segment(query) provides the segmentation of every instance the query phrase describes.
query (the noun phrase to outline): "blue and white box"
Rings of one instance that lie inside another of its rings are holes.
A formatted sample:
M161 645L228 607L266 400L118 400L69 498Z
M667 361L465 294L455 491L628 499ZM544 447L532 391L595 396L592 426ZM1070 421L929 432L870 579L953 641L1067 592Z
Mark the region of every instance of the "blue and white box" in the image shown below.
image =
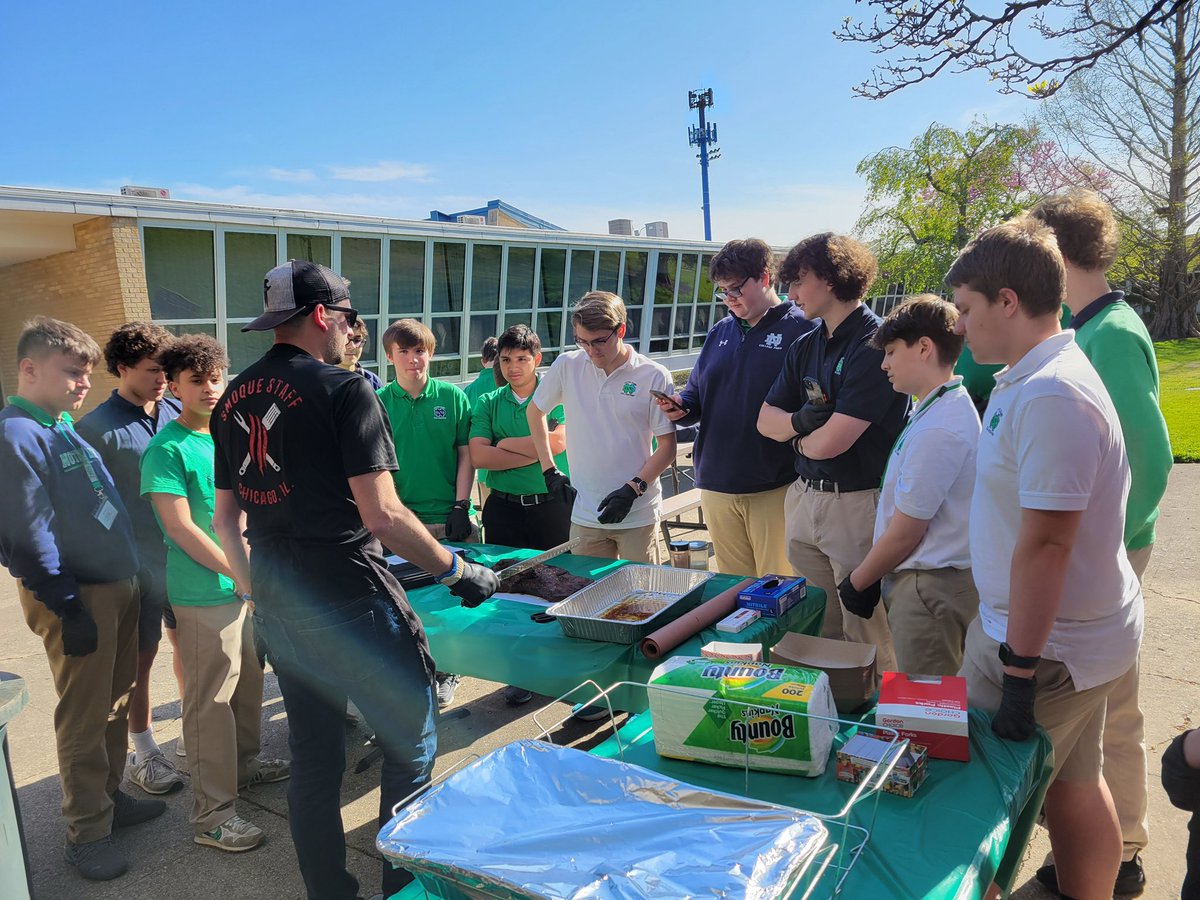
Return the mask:
M761 578L738 593L737 604L739 608L757 610L763 617L778 618L806 598L806 579L802 577L768 575Z

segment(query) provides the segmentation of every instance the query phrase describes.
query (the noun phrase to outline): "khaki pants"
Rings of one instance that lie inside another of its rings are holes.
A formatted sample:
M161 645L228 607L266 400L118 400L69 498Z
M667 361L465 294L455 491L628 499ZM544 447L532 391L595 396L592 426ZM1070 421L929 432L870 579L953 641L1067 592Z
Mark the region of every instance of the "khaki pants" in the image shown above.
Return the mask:
M1143 715L1139 703L1139 664L1135 664L1128 673L1116 682L1108 696L1103 737L1103 769L1120 823L1124 844L1123 861L1127 861L1148 844L1147 770ZM1128 552L1128 558L1141 583L1154 546Z
M61 620L18 582L18 595L28 627L43 640L58 698L54 716L56 740L63 797L62 810L70 842L81 843L102 839L111 833L113 797L121 782L127 757L128 706L136 678L138 647L139 594L135 577L120 582L79 586L79 601L97 623L98 650L84 657L68 657L63 654Z
M787 491L785 503L787 555L794 571L826 592L826 611L822 633L824 637L874 644L877 648L877 671L895 671L897 666L886 612L882 604L877 606L871 619L865 620L842 609L836 587L865 557L871 546L879 491L873 490L842 493L815 491L799 479Z
M784 507L788 485L777 489L758 493L738 494L701 490L701 505L715 551L714 569L721 573L756 577L769 574L790 575L792 571L786 553Z
M1103 731L1105 700L1119 679L1077 692L1065 663L1042 658L1036 668L1035 720L1048 733L1054 750L1054 768L1052 780L1095 782L1101 778L1101 735ZM999 708L1002 696L1003 668L998 655L999 644L985 633L977 616L968 629L962 669L958 673L967 679L968 705L992 712Z
M215 829L234 815L239 784L249 779L260 748L263 672L255 655L250 605L237 601L214 606L175 605L178 647L183 675L183 729L193 796L191 823L196 833Z
M572 523L570 527L570 539L581 538L581 542L572 552L578 555L627 560L645 563L657 562L657 545L656 524L650 524L633 528L613 529L599 528Z
M904 569L884 577L881 598L886 608L899 671L912 674L939 675L955 675L961 667L965 637L970 623L978 614L979 598L970 569Z

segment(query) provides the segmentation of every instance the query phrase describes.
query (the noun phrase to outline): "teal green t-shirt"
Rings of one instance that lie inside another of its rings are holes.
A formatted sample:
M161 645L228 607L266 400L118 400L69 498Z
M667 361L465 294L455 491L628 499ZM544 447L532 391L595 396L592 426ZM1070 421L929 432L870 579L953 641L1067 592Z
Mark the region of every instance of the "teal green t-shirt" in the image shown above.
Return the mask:
M486 437L494 446L507 437L530 437L530 432L526 412L531 396L519 402L510 386L506 386L485 394L478 400L473 410L470 437ZM522 467L508 470L489 471L487 484L493 489L516 495L543 494L547 491L544 477L537 462ZM569 474L566 452L554 455L555 464L563 472ZM549 412L548 417L564 422L563 406L559 405Z
M193 431L176 420L164 425L150 442L141 460L141 494L162 493L186 498L192 522L218 544L212 525L215 499L214 476L214 444L210 434ZM163 532L167 550L167 593L170 604L185 606L215 606L238 600L232 579L209 569L195 561ZM163 522L155 509L160 528Z
M392 473L399 498L426 524L443 524L455 503L458 457L457 448L468 445L471 422L470 406L465 393L457 386L430 378L422 393L413 399L394 381L377 392L390 420L399 469Z

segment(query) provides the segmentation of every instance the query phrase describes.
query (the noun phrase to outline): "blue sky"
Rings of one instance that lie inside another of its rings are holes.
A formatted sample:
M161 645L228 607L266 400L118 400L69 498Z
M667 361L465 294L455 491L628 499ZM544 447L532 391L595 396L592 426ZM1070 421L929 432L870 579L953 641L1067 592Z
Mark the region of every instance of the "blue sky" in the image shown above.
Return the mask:
M0 143L0 184L114 192L127 183L169 187L176 198L422 219L432 208L455 212L499 198L572 230L604 232L608 218L669 221L672 237L702 238L699 166L687 141L689 88L713 87L721 156L710 169L714 240L757 235L783 245L818 230L851 228L861 208L862 184L854 170L859 159L887 145L906 144L934 120L962 128L976 115L1016 122L1034 110L1027 100L1000 96L983 76L949 76L881 101L855 99L850 89L870 72L868 48L838 43L831 35L843 17L861 10L848 0L743 3L690 2L322 3L213 0L209 3L14 4L5 12L7 42L0 64L0 103L6 111L6 140Z

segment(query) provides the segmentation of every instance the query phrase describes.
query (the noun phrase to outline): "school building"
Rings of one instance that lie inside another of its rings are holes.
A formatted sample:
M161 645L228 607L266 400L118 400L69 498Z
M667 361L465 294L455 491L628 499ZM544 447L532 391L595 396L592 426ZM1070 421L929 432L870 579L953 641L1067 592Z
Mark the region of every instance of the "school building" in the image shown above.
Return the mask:
M15 391L17 337L25 319L39 313L77 323L102 345L112 330L126 321L150 318L176 333L204 331L217 337L229 350L232 375L258 357L273 339L270 333L242 333L240 327L262 311L264 273L287 259L307 259L329 266L350 280L352 303L362 313L372 336L361 362L386 380L391 377L378 340L389 322L405 317L420 318L438 337L431 375L454 382L469 381L481 367L478 350L485 339L518 322L532 326L543 340L545 364L573 345L569 308L586 291L599 288L620 294L629 309L628 342L673 370L691 367L711 325L727 311L715 298L707 266L720 244L633 236L571 233L497 200L468 214L433 213L429 221L228 205L159 198L0 186L0 348L0 387L6 395ZM101 372L88 399L88 408L105 398L113 381Z

